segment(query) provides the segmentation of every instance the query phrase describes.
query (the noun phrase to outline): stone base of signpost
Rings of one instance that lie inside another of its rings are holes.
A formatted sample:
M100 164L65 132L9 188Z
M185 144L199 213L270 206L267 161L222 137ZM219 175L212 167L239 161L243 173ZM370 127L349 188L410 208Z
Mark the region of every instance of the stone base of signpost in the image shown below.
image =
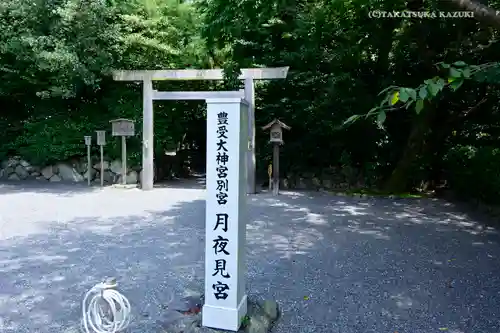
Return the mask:
M190 296L174 302L166 309L163 320L157 323L161 326L160 332L165 333L228 333L228 331L210 328L206 327L202 327L202 312L203 296ZM249 297L247 315L243 321L239 332L244 333L266 333L270 332L274 324L279 319L279 311L278 304L274 301L269 300L265 301L258 301Z

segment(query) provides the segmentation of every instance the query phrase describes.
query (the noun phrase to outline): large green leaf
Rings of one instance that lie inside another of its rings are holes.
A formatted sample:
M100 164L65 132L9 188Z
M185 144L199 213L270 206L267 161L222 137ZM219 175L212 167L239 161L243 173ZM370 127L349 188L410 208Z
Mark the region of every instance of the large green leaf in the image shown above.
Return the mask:
M417 100L415 108L416 113L419 114L422 110L424 107L424 100Z

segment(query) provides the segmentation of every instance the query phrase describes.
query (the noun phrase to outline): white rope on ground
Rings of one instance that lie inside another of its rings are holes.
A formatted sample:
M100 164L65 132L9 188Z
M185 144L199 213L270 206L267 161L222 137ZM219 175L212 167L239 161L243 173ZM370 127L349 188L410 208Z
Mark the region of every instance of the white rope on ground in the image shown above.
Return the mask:
M130 322L131 307L128 299L116 290L117 284L115 279L113 278L97 284L87 292L82 303L82 311L83 317L82 322L86 333L117 333L127 328Z

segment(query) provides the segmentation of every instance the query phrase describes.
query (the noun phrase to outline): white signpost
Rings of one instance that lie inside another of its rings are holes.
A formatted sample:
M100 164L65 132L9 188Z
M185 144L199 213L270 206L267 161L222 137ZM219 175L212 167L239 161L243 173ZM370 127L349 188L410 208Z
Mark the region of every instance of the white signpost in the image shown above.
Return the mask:
M245 245L246 241L247 199L247 181L246 177L248 152L248 104L245 100L245 91L189 92L157 92L152 90L150 95L145 88L145 109L152 107L152 100L207 100L207 140L206 187L207 191L205 227L206 231L205 260L205 302L202 312L202 325L208 327L237 332L247 312ZM146 154L153 139L152 132L148 132L144 145ZM152 124L152 118L145 117L143 121ZM152 81L144 81L146 88ZM152 116L152 112L145 112L145 116Z
M110 121L112 124L112 136L121 136L122 140L122 185L126 185L127 175L127 168L126 137L129 136L135 136L135 130L134 123L132 120L120 118L115 120Z
M223 80L223 69L198 70L194 69L185 69L183 70L177 70L115 71L113 74L114 80L121 81L143 81L143 143L142 178L141 182L143 190L153 190L153 185L154 173L153 168L154 158L153 154L154 150L153 143L154 130L153 121L153 100L159 100L166 99L163 94L169 94L172 92L162 92L154 91L152 81L155 80ZM288 67L281 67L277 68L249 68L241 69L241 74L238 78L244 81L244 97L248 104L247 112L248 114L248 132L247 142L245 145L247 152L247 166L246 171L247 191L249 194L256 193L255 174L256 167L255 150L255 101L254 80L261 80L285 79L288 72ZM169 98L172 99L204 99L198 95L211 92L176 92L180 95L185 95L178 98Z
M106 143L105 138L105 131L103 130L99 130L101 131L96 131L97 135L97 143L100 147L100 179L101 187L103 187L104 183L104 159L103 148Z
M87 178L88 186L90 186L91 182L91 171L90 173L91 167L91 141L92 137L90 136L84 136L85 144L87 147Z
M238 331L247 312L245 248L247 211L246 206L246 159L248 140L248 122L247 118L248 106L241 98L222 98L218 99L207 99L207 139L206 186L207 190L206 209L205 286L205 302L202 312L202 326L232 331Z

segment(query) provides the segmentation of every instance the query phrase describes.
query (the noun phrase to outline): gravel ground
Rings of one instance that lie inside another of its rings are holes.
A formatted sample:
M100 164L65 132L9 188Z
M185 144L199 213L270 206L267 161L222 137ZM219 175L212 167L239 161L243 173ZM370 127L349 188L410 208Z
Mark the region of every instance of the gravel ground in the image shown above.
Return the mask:
M248 225L249 294L259 297L275 299L282 305L283 315L275 330L276 333L395 333L428 333L445 331L449 333L500 333L500 294L499 237L495 229L481 226L477 220L445 201L433 200L338 197L319 193L286 192L277 199L267 194L249 196L250 221ZM0 332L31 333L63 332L79 321L82 295L105 276L116 276L119 280L119 288L132 302L135 317L130 333L160 333L156 320L161 318L161 306L191 290L201 291L203 282L204 191L196 188L160 188L147 192L109 188L101 189L59 184L44 188L33 185L0 185Z

